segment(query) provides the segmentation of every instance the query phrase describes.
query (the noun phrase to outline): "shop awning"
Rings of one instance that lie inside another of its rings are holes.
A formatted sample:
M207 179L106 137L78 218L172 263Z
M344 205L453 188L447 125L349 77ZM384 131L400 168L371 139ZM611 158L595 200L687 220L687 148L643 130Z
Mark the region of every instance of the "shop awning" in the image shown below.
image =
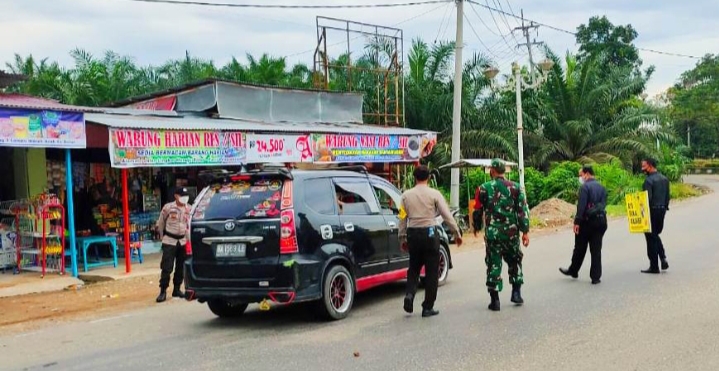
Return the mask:
M202 117L158 115L146 116L114 114L103 114L93 113L84 115L87 122L95 123L117 129L177 130L228 131L237 131L259 133L327 133L350 134L385 135L425 135L430 132L398 127L390 127L352 123L289 122L259 122L236 119L221 119Z
M128 114L86 114L86 120L94 126L108 128L108 147L112 167L208 166L223 166L263 162L296 163L401 163L416 162L430 154L436 142L436 133L397 127L366 125L352 122L342 123L296 122L259 122L247 120L188 116L154 115L148 114L138 115L130 111Z
M440 168L457 168L478 167L490 167L492 159L464 159L458 161L440 166ZM509 167L518 165L515 162L503 161L504 165Z

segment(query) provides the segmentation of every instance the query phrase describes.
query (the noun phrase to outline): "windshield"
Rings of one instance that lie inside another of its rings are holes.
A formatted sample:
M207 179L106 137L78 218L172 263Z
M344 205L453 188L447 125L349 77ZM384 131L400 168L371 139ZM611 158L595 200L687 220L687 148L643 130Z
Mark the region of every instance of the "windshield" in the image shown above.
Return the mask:
M279 179L255 179L257 180L235 182L230 184L210 186L201 198L197 202L197 207L193 215L193 220L215 220L238 219L269 218L278 218L280 214L280 204L283 181Z

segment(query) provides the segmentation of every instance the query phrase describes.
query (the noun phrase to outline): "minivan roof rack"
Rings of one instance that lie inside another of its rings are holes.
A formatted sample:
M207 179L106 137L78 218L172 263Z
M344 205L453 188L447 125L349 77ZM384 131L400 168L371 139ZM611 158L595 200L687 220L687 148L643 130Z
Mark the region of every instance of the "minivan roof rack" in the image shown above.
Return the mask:
M252 176L265 176L280 175L289 180L291 180L294 178L289 168L283 167L279 167L269 166L271 167L258 168L247 171L243 171L234 175L239 175L248 174Z
M208 170L203 170L198 172L198 176L202 181L206 183L210 183L220 181L229 181L229 179L232 174L231 172L225 169L210 169Z
M362 165L349 165L345 166L340 166L331 168L317 169L314 170L323 170L325 171L330 170L338 170L353 171L362 173L367 174L368 172L366 166Z

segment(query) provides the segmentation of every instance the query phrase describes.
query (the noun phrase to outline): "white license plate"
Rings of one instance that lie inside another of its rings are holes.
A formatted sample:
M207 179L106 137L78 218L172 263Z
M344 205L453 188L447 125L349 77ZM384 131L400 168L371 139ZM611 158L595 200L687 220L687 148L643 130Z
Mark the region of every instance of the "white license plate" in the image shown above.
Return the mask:
M217 244L215 252L215 256L219 258L230 257L245 257L246 253L246 244L238 243L231 243L227 244Z

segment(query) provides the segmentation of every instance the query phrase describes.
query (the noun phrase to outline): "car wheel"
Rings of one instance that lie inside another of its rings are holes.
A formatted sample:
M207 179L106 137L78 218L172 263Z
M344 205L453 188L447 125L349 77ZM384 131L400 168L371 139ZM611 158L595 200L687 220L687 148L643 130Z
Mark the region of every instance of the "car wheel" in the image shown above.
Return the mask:
M249 305L246 303L233 304L227 301L219 299L214 299L207 302L208 306L212 313L221 318L233 318L242 316Z
M439 254L439 265L438 263L439 268L438 277L438 286L441 286L445 284L447 280L449 272L449 255L447 249L444 245L440 245ZM426 277L422 275L421 280L421 284L426 287Z
M322 297L318 303L320 314L327 319L334 320L344 319L349 313L353 304L355 292L355 285L351 273L343 266L339 265L335 265L328 270L323 281L323 293Z

